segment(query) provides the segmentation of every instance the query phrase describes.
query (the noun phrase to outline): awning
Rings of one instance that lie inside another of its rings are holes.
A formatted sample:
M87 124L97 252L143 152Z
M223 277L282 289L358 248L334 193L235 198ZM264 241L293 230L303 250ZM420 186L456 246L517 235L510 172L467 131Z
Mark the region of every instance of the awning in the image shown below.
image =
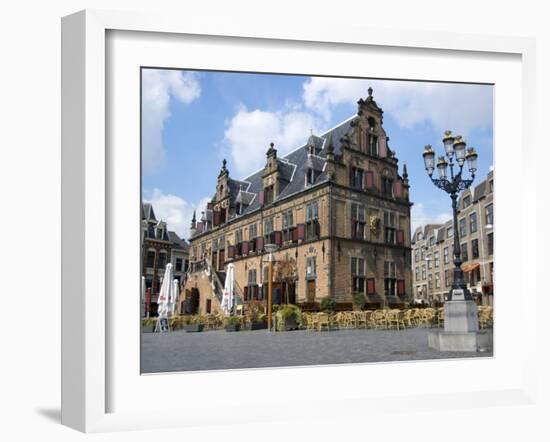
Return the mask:
M479 263L476 263L469 265L463 268L463 272L469 272L476 269L476 268L480 267L480 265Z

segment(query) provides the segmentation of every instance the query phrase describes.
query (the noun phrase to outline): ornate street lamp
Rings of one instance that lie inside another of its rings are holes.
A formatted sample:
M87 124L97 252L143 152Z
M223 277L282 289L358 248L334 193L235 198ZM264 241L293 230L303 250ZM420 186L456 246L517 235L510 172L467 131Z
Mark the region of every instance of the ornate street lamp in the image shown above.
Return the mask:
M277 249L277 245L273 244L265 244L264 249L269 253L268 280L267 313L267 327L270 332L272 328L272 295L273 285L272 287L273 281L273 252Z
M454 252L454 280L448 296L448 301L457 300L472 300L472 297L463 278L463 273L461 267L462 262L458 231L457 208L457 200L460 193L470 187L473 182L477 168L477 154L474 148L470 148L466 151L466 143L461 136L453 136L451 131L446 131L442 140L448 160L443 156L439 157L437 164L435 166L435 153L430 145L425 146L423 156L426 170L432 182L439 188L443 190L450 195L452 202L453 215L454 237L453 254ZM462 173L465 162L471 175L471 179L462 179ZM439 178L433 178L433 171L437 168ZM456 165L458 169L455 175L453 159L456 161Z

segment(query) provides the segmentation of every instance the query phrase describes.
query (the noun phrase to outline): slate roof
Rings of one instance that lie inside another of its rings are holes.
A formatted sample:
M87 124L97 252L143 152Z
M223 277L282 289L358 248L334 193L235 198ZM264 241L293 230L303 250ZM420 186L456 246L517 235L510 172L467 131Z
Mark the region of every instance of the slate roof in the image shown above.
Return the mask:
M317 172L315 182L307 187L318 185L328 180L325 171L327 140L331 135L335 155L340 155L342 143L340 139L350 131L352 122L359 117L354 116L319 136L311 135L306 143L282 157L277 158L279 166L281 181L281 189L275 201L281 200L306 189L306 181L307 165L311 164ZM263 190L263 168L240 181L229 177L230 195L231 204L235 202L240 193L243 201L245 196L249 199L249 205L244 207L241 216L260 209L258 193ZM314 144L316 154L310 155L308 145Z
M141 213L142 219L157 221L156 217L155 216L153 208L151 204L151 203L144 202L143 204L142 202Z
M187 250L188 246L187 242L179 237L176 232L172 231L168 231L168 237L173 246L174 249L178 249Z

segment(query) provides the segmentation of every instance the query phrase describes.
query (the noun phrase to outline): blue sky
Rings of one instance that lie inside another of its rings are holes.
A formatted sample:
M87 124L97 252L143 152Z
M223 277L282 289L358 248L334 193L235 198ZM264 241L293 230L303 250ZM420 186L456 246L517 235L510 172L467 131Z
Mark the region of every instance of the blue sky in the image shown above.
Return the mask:
M414 203L411 215L413 227L430 222L444 221L450 218L450 200L444 192L435 188L426 175L421 154L425 144L431 144L439 152L443 153L441 139L444 130L449 129L465 137L469 146L474 146L479 154L476 182L480 182L493 164L493 86L401 81L193 71L143 69L142 74L142 189L144 200L152 202L157 216L167 221L170 228L187 239L190 220L194 209L199 213L214 193L216 180L222 161L226 157L231 176L242 178L264 166L267 147L272 140L281 155L303 144L312 132L320 134L357 113L357 99L366 97L370 85L374 90L373 97L384 110L384 127L390 139L389 145L398 155L400 167L407 162L411 187L411 199Z

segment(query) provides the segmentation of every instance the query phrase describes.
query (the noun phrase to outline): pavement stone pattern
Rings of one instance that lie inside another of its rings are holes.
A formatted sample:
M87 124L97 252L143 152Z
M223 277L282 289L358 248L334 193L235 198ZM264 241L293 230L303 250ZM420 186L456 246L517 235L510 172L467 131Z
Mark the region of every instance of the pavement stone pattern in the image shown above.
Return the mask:
M141 372L146 373L276 367L301 366L353 363L423 360L474 357L493 357L493 351L479 352L439 352L428 347L428 334L433 328L411 328L402 330L353 329L316 332L306 330L270 333L266 330L231 332L220 330L191 333L180 330L164 333L142 333Z

